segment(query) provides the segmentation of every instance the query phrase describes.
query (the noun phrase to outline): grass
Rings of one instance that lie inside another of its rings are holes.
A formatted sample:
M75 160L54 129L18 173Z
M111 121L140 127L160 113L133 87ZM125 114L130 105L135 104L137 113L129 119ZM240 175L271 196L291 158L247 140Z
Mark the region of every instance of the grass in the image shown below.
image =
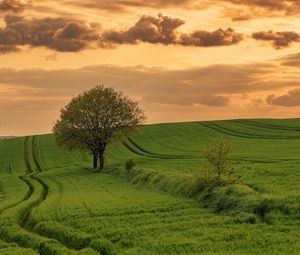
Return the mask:
M159 254L298 254L300 247L300 190L299 186L300 176L300 120L254 120L245 120L162 124L145 126L122 142L114 141L109 147L106 156L107 165L104 173L95 173L90 170L91 156L76 152L69 152L57 147L52 135L36 136L0 141L0 254L131 254L153 255ZM195 185L196 177L205 161L200 152L204 147L211 144L218 137L222 137L234 145L233 159L236 171L232 179L211 182L196 192L190 193L191 185ZM135 166L125 170L125 161L134 160Z

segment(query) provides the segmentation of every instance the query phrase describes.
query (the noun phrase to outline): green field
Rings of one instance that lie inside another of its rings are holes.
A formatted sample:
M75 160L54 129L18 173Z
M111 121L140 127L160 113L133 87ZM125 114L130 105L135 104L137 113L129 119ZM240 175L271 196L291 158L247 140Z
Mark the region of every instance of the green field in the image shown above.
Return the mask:
M96 173L91 170L91 157L82 153L66 151L57 147L53 135L33 136L0 141L0 255L9 254L41 254L45 255L92 254L132 254L136 255L167 254L299 254L300 248L300 119L275 120L269 119L254 119L252 120L239 120L146 125L123 141L113 141L109 146L105 156L107 164L104 173ZM233 145L233 163L236 171L225 184L210 186L200 192L191 194L190 189L196 174L200 172L206 162L200 152L204 147L211 144L220 136ZM123 168L127 159L134 159L136 165L133 170L127 171Z

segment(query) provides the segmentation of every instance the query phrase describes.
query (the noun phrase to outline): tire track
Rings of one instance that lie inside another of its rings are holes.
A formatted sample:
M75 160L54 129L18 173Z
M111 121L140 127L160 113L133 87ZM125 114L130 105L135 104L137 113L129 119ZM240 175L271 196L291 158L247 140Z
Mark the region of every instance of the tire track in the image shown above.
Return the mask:
M37 136L33 136L32 141L32 152L33 160L37 170L39 171L37 172L42 172L42 168L40 162L39 156L38 143Z
M252 121L241 119L239 120L234 120L235 123L238 123L253 127L253 126L258 128L265 129L273 129L279 131L294 131L299 132L300 130L300 128L298 127L286 126L282 126L273 124L269 124L255 121L251 120Z
M282 139L286 140L295 139L300 139L300 136L293 136L295 137L289 136L271 136L257 135L253 135L245 133L238 131L233 131L227 128L221 126L215 123L201 122L199 122L199 124L205 127L215 131L219 133L227 135L241 138L252 139L264 139L262 140L278 139L282 140Z
M23 181L28 187L28 191L23 198L19 201L1 210L0 213L1 214L5 211L9 209L13 208L26 201L31 197L34 191L34 187L33 186L24 176L20 176L19 179ZM26 173L31 173L33 172L32 167L29 160L29 154L28 156L29 151L28 148L29 136L25 137L23 148L23 158L26 169ZM9 164L9 168L11 168L10 162Z
M28 173L32 173L33 171L31 164L29 160L29 154L28 147L29 137L27 136L24 141L24 146L23 150L24 158L24 163L26 168L26 172Z
M34 231L28 226L28 222L30 217L33 210L41 205L47 198L49 194L49 188L47 184L39 177L32 174L28 177L37 183L43 188L37 200L32 202L28 209L24 211L20 218L19 222L19 226L28 232L36 235L42 238L45 238L49 240L56 240L63 248L68 249L75 251L72 247L65 245L55 238L51 238L47 236L43 236L38 233ZM32 146L32 154L36 168L40 173L42 170L41 165L40 165L38 156L37 141L35 137L33 137ZM35 190L34 186L31 181L30 181L24 177L20 177L22 181L24 181L29 188L29 192L27 193L26 198L23 202L29 200L34 194ZM29 153L28 146L28 138L24 146L24 158L28 162L27 166L30 167L27 169L32 169L31 164L30 166L28 151Z
M44 236L33 230L34 228L34 221L29 223L29 219L34 209L40 206L47 198L49 193L49 189L46 183L39 177L33 174L33 168L29 159L29 137L26 137L24 141L24 163L26 167L26 172L30 174L19 177L28 187L28 191L24 197L23 200L10 206L5 210L12 209L12 212L8 211L1 221L4 225L0 232L0 239L9 243L14 243L20 247L29 247L37 252L41 255L50 254L83 254L80 249L75 249L75 248L61 242L59 238ZM32 144L32 157L36 159L33 163L35 164L37 170L42 170L39 163L37 145L36 139L33 139ZM41 250L41 245L53 242L58 244L52 247L50 245L46 254L44 250ZM26 231L21 233L16 232L17 226Z
M164 159L179 159L177 160L183 159L187 160L188 159L198 159L198 157L185 155L174 155L162 154L154 153L150 152L143 148L135 142L130 138L129 137L127 138L128 142L123 142L123 144L127 149L136 154L142 156L155 158Z
M7 210L13 208L17 206L23 202L28 200L32 193L32 191L30 187L28 191L22 199L17 202L10 205L6 207L1 209L0 211L0 215ZM22 176L18 178L20 178L23 182L25 182L24 179L24 177Z
M55 205L55 210L56 220L59 222L63 220L64 218L64 214L62 209L60 205L61 203L64 191L63 185L59 182L60 181L55 180L55 178L47 176L47 179L55 184L58 188L58 193L59 195L57 199L57 203ZM49 187L48 191L50 189Z

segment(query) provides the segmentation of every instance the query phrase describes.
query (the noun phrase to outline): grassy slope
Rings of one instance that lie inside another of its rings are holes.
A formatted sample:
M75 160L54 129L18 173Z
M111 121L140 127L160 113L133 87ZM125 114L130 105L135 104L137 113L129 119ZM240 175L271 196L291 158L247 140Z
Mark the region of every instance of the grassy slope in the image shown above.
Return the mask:
M90 166L89 157L78 153L62 151L56 147L53 137L48 135L35 138L29 138L27 146L27 159L38 179L26 177L34 188L33 194L26 201L22 202L29 188L18 176L28 172L24 159L24 138L0 142L1 157L0 161L1 171L0 189L2 194L0 208L4 208L0 218L12 222L6 233L0 234L0 238L5 241L3 247L13 241L19 245L13 249L26 253L29 250L21 247L29 247L42 254L52 254L53 250L59 250L60 254L80 253L91 254L96 251L108 254L114 252L120 254L204 254L288 254L296 254L299 249L299 214L298 207L300 194L299 185L299 148L300 120L238 120L217 122L165 124L147 126L124 143L114 142L107 151L108 168L120 173L125 160L129 158L136 158L137 168L147 172L154 172L162 177L169 176L174 177L178 181L191 178L201 167L204 162L199 153L203 147L219 136L223 136L233 144L235 149L234 157L237 170L235 178L240 179L243 184L230 187L230 190L216 190L217 194L215 198L221 199L220 203L234 203L235 196L247 193L246 199L241 203L248 204L249 193L254 193L256 198L261 196L287 205L287 214L274 210L268 214L268 224L264 221L256 220L256 224L248 224L253 221L252 214L241 213L237 215L220 215L212 213L210 209L203 209L196 200L174 196L131 186L111 176L90 173L82 168ZM19 225L28 209L32 210L24 228ZM7 254L2 247L0 242L0 254ZM136 183L141 183L141 179L136 178ZM224 198L224 192L230 194ZM83 248L87 249L82 251L75 250ZM20 241L21 237L28 241ZM40 167L43 173L38 173ZM155 181L151 187L156 187ZM10 188L18 186L17 190Z

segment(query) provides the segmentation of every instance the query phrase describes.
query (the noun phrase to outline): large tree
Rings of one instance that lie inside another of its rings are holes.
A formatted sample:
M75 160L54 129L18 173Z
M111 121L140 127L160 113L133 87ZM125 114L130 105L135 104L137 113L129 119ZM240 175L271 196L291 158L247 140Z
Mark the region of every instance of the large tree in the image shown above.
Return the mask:
M97 168L99 158L99 168L101 171L104 167L104 155L107 144L111 141L112 137L126 134L132 130L145 119L145 115L136 102L133 101L121 92L111 88L106 88L103 86L98 86L90 90L84 92L73 98L68 105L61 109L60 119L56 123L53 129L54 134L58 144L69 149L78 149L90 152L93 156L93 167Z

